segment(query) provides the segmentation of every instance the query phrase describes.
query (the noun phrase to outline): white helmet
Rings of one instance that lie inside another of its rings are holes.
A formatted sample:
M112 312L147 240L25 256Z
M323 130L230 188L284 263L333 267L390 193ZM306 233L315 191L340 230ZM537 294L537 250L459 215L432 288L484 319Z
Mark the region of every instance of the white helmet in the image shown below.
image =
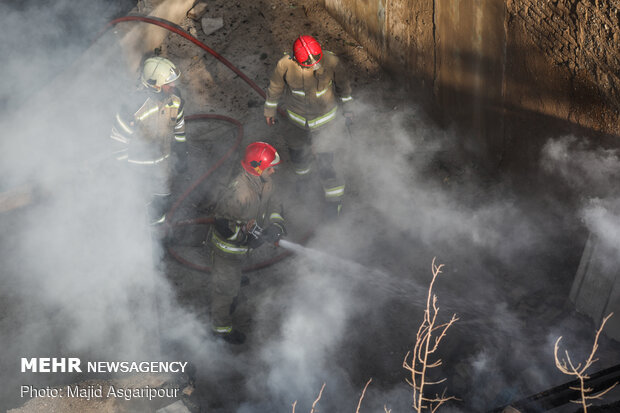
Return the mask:
M163 85L171 83L180 77L180 72L174 63L167 59L162 57L152 57L145 60L143 65L141 79L142 83L146 86L153 89L157 92L160 92Z

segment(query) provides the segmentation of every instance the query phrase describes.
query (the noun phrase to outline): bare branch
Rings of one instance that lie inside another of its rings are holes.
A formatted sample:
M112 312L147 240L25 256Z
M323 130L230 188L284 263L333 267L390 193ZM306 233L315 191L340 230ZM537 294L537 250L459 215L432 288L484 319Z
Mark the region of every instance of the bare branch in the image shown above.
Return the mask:
M434 382L427 381L426 384L432 385L437 384L439 384L446 381L448 379L444 378Z
M321 397L326 384L324 382L321 388L317 398L312 405L312 408L310 413L314 413L315 411L316 404L317 404Z
M606 323L611 317L613 315L613 311L612 313L608 314L602 321L601 325L597 331L595 337L591 354L586 362L586 365L591 365L595 360L593 362L593 358L595 353L598 348L598 341L601 333Z
M438 324L439 305L437 296L433 292L433 288L438 275L442 272L443 264L437 265L434 257L431 265L432 277L429 286L423 320L417 330L415 344L412 352L408 352L403 362L403 367L411 373L410 380L406 380L413 390L413 398L412 407L419 413L426 409L434 412L444 402L455 398L445 396L445 388L442 395L431 398L427 397L425 393L428 386L442 384L447 379L440 379L436 381L427 381L427 369L435 368L442 365L442 359L431 360L431 355L437 351L439 344L446 334L449 327L457 321L458 317L454 313L448 322Z
M601 333L606 323L614 313L609 313L603 320L596 332L594 342L590 354L583 364L581 363L575 365L571 359L567 350L564 350L565 358L561 359L558 357L559 343L562 338L561 335L556 341L554 347L554 356L556 367L564 374L577 377L579 383L578 387L574 386L569 388L580 392L581 400L575 400L570 402L581 404L584 413L587 413L587 408L592 405L587 403L587 400L598 399L615 387L618 383L611 386L595 395L588 395L594 390L589 387L585 387L585 381L590 378L585 371L593 365L598 359L594 358L596 352L598 348L598 341Z
M371 377L366 384L363 390L357 406L356 413L359 413L359 410L361 406L362 401L365 395L366 390L369 384L371 383L372 379Z
M587 399L600 399L601 397L602 396L613 389L618 385L618 382L616 382L608 388L600 392L595 395L591 396L587 396Z
M454 315L453 313L452 319L448 322L438 325L433 328L433 331L435 331L445 327L448 327L455 322L459 320L458 316L457 318L455 313Z
M574 366L572 361L570 358L568 351L565 351L566 357L566 361L570 367L573 372L581 374L586 367L587 369L587 366L585 366L583 370L579 370L581 369L581 363L580 363L576 366Z
M424 401L431 402L444 402L448 400L459 400L459 399L453 396L448 396L450 397L443 398L437 395L436 394L435 398L423 398Z
M446 402L452 400L458 401L461 400L453 396L449 396L449 397L444 398L439 401L438 402L435 407L434 406L431 410L432 413L436 412L438 408Z

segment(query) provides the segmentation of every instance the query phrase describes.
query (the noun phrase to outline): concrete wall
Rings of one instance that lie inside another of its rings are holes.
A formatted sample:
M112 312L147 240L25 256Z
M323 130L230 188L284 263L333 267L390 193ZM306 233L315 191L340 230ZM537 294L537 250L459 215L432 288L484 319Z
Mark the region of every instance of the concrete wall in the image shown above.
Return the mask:
M385 68L399 76L414 92L432 99L446 121L456 120L471 130L470 143L479 155L489 158L505 156L515 135L522 126L519 120L506 120L506 116L517 112L559 121L595 132L620 136L620 18L619 3L592 0L321 0L330 13L366 48L381 61Z
M438 114L438 119L446 124L457 124L459 141L467 161L474 159L488 168L501 165L517 172L523 182L537 182L541 179L538 171L541 148L549 137L569 133L597 138L616 147L620 144L620 8L619 1L585 0L322 0L325 6L357 40L422 101L426 101ZM597 264L605 258L601 248L589 241L570 295L578 310L590 315L598 324L607 313L620 310L620 262L610 263L604 268ZM616 319L608 324L607 334L616 339L620 338L620 323Z

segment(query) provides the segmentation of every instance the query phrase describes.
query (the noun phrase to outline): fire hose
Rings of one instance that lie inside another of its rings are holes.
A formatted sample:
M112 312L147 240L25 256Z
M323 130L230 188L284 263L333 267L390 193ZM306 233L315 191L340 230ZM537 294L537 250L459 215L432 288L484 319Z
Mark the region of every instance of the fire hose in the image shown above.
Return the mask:
M240 144L243 137L243 125L237 120L223 115L211 114L195 114L184 117L186 121L192 121L208 119L224 120L237 126L237 135L235 143L215 164L188 187L174 203L166 215L167 219L165 224L172 228L179 226L202 224L212 224L214 220L213 216L175 222L171 221L175 212L183 202L197 187L217 170L236 150ZM262 98L266 100L266 94L259 86L229 61L202 42L188 33L175 23L160 18L132 14L109 21L95 38L98 39L112 27L119 23L126 22L142 22L159 26L183 37L209 53L231 70L252 87ZM243 268L244 273L262 269L282 260L291 255L292 251L286 251L268 260ZM168 253L180 263L192 269L204 272L211 272L210 267L197 264L185 259L169 245ZM304 242L309 238L310 232L303 237ZM282 109L278 108L279 113L283 114Z

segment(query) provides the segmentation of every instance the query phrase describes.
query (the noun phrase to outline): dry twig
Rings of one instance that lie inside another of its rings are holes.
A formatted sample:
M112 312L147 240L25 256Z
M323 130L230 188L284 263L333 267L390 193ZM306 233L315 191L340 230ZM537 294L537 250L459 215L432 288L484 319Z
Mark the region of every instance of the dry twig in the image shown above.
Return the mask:
M371 377L366 384L364 388L360 397L356 411L356 413L360 413L359 412L363 398L364 398L366 390L369 384L371 383L372 379Z
M325 387L325 383L323 383L323 384L318 395L318 396L314 402L313 401L311 412L309 413L314 413L316 405L322 396L322 393Z
M441 395L427 396L426 391L426 386L440 384L447 379L432 382L427 380L427 373L430 368L439 367L442 363L441 358L431 362L430 357L438 348L440 341L444 338L449 327L458 320L454 313L449 322L437 324L437 317L439 310L437 303L437 297L433 293L433 288L436 278L441 272L444 264L436 265L433 257L432 266L432 279L429 287L424 318L417 332L415 345L413 351L406 354L402 366L411 373L411 380L406 380L413 387L413 408L419 413L424 409L434 412L444 403L450 400L459 400L453 396L446 396L445 388Z
M314 413L316 405L322 396L322 393L324 389L326 384L324 382L316 399L313 403L312 406L310 413ZM295 413L296 406L297 404L297 400L293 402L292 407L292 413Z
M565 359L558 358L559 343L562 338L562 335L557 339L554 348L554 357L556 366L563 374L574 376L579 380L580 387L571 387L571 389L580 391L581 396L581 400L571 401L574 403L581 404L584 413L587 413L587 408L592 405L587 400L599 399L605 394L614 388L618 383L616 383L604 390L591 396L592 388L585 387L585 381L589 379L586 370L599 359L593 359L598 347L598 341L601 333L606 323L613 314L611 313L602 320L601 325L597 331L595 337L591 352L585 362L575 365L571 359L567 350L565 350Z

